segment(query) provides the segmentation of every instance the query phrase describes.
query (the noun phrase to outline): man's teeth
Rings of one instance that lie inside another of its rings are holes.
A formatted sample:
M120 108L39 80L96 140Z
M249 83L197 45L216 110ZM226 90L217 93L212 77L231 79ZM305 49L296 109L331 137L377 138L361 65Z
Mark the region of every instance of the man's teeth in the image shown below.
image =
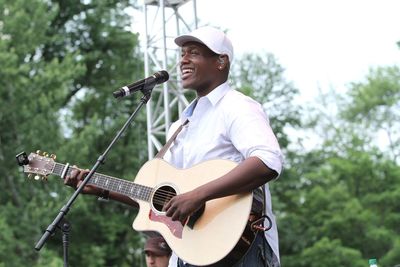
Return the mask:
M191 69L183 69L182 72L183 74L192 73L193 73L193 70Z

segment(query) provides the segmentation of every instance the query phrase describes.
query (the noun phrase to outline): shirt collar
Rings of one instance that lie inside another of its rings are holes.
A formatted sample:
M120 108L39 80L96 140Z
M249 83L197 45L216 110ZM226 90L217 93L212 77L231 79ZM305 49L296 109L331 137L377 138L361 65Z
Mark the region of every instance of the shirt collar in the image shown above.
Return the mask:
M205 96L205 98L207 98L214 107L218 102L230 89L230 88L227 81L217 87Z
M196 99L192 101L184 110L182 114L183 115L182 118L182 122L184 122L188 117L192 116L195 106L197 105L198 99Z
M181 120L182 124L183 123L190 117L191 117L196 106L198 101L203 98L208 100L214 107L222 97L231 89L227 82L225 82L214 89L209 93L206 96L198 98L194 100L186 107L182 113Z

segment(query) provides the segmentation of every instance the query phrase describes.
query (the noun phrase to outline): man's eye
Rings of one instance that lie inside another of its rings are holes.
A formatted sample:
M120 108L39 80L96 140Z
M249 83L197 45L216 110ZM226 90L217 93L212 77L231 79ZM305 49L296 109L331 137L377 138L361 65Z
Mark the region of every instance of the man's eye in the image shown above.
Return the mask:
M181 57L184 57L188 55L191 56L195 55L199 55L199 51L195 50L191 50L186 52L181 53Z

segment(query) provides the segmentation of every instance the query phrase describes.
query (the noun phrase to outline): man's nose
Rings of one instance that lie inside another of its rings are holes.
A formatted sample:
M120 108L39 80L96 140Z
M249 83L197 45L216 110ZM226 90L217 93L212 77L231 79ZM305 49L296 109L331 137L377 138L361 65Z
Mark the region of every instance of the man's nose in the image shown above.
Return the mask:
M183 53L180 59L181 66L183 62L184 63L190 62L189 61L189 54L187 53L184 54Z

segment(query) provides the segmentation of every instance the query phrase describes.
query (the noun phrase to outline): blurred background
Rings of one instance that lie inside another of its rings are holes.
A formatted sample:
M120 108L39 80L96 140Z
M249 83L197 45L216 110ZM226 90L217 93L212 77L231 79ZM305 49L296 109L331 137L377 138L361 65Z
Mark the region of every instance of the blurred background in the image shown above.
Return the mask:
M172 40L177 35L203 25L221 27L232 39L236 52L231 74L231 84L239 90L254 97L263 104L285 154L285 170L278 180L270 184L280 237L281 264L286 267L368 266L368 259L377 258L379 266L391 267L400 264L400 121L399 16L395 16L396 1L327 1L283 1L280 5L272 1L216 1L52 0L0 0L0 186L0 267L29 266L54 267L63 265L62 234L58 229L38 253L33 247L74 191L54 174L40 180L29 179L16 162L15 155L24 150L28 153L40 150L57 155L57 162L74 164L90 169L140 101L140 93L121 100L112 97L112 92L125 85L148 76L161 69L167 69L171 80L154 88L152 98L108 155L98 172L132 181L143 164L150 159L165 141L165 131L180 111L194 97L193 93L180 88L177 67L179 52ZM143 236L130 227L138 211L120 203L98 201L96 197L80 195L66 217L71 223L69 258L70 266L145 266L143 255Z

